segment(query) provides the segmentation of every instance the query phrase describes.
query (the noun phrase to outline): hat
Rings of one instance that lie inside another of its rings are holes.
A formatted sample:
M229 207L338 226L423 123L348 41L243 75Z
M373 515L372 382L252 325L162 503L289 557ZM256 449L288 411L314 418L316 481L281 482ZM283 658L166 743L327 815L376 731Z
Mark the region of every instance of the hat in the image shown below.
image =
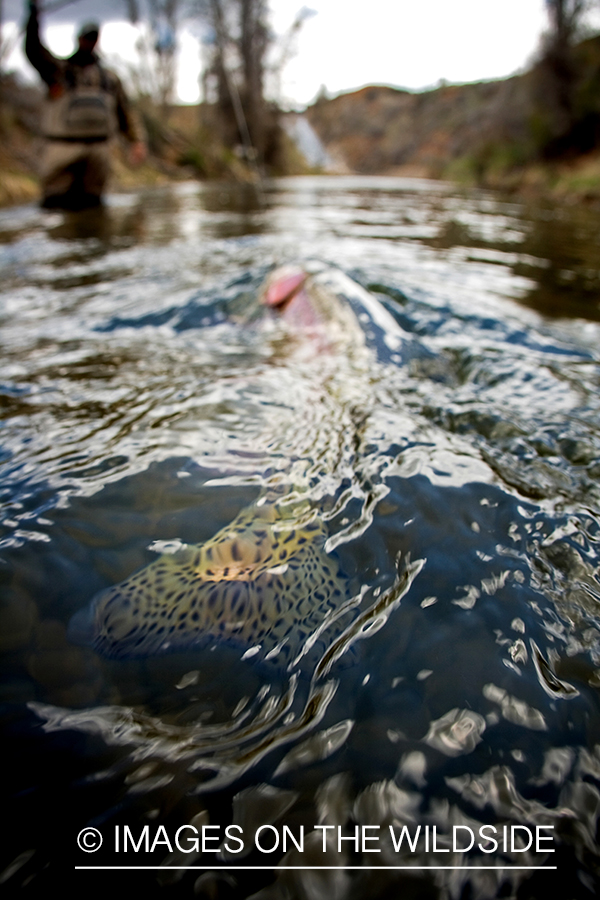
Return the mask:
M95 36L97 38L99 34L100 28L99 24L95 22L87 22L83 25L82 25L78 33L79 38Z

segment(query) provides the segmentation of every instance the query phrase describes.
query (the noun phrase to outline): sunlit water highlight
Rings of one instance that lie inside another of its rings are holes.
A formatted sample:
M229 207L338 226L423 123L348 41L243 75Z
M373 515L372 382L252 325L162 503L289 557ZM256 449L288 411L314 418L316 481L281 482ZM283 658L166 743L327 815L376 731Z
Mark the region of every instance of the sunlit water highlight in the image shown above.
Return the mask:
M283 855L139 854L134 863L231 867L230 872L137 874L133 888L222 897L388 897L403 891L441 897L539 896L549 874L505 867L556 864L551 881L571 897L593 896L600 788L598 519L600 508L598 212L582 208L529 207L488 194L461 195L445 184L393 179L321 178L276 181L258 198L252 188L189 185L111 199L106 210L81 217L20 208L0 214L2 479L0 650L5 747L5 817L13 827L2 852L7 883L49 885L70 873L76 833L87 824L109 831L120 825L240 824L249 835L260 824L339 825L352 835L355 825L436 826L440 848L454 826L554 825L557 853L498 852L495 870L439 870L424 876L372 866L489 864L483 852L395 852L389 838L376 853L323 854L311 836L304 854L287 853L285 864L358 865L344 872L244 872L239 864L277 864ZM184 544L202 544L276 486L285 502L317 516L350 590L336 613L284 669L243 648L219 644L141 659L111 659L69 640L68 623L96 594ZM371 338L368 317L344 343L322 349L265 313L257 302L262 280L274 266L290 261L340 271L370 292L406 333L397 352ZM42 816L56 827L32 838L29 824ZM106 847L92 863L114 863Z

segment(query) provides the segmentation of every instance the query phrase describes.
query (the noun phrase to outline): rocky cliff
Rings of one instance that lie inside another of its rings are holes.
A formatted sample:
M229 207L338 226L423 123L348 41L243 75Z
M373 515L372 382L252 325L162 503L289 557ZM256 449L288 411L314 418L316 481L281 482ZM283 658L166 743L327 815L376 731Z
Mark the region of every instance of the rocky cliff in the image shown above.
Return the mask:
M370 86L329 99L322 97L306 111L307 118L332 157L342 161L349 171L368 174L409 174L436 177L465 175L476 181L485 182L539 164L571 163L587 154L600 154L600 35L576 47L577 69L572 126L560 144L553 136L553 112L542 68L539 64L527 72L504 80L458 85L441 85L433 90L415 93L386 86Z

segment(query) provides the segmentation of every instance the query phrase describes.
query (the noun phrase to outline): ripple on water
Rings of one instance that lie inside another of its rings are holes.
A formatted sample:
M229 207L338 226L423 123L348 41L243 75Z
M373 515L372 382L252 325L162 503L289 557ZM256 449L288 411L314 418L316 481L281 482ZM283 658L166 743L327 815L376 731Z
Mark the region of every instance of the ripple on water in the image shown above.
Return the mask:
M210 867L206 873L165 870L159 877L164 886L219 896L386 896L418 886L446 897L538 896L547 875L510 867L559 864L552 876L565 896L588 897L597 864L596 828L600 797L598 570L600 439L598 428L597 223L592 210L531 209L487 194L459 195L447 185L391 179L324 179L275 181L260 200L250 188L190 185L128 198L87 220L24 209L0 218L2 386L0 639L3 713L11 776L4 809L11 823L3 878L15 885L59 869L70 841L83 825L175 828L237 825L250 836L264 825L306 836L303 851L290 842L267 856L248 846L240 856L223 848L218 855L159 846L136 863ZM142 659L110 659L69 639L67 624L92 598L168 553L206 542L276 486L287 503L320 518L323 555L335 558L350 587L342 605L297 651L292 668L278 668L248 649L213 644ZM414 353L382 341L372 321L336 335L334 351L314 353L300 337L261 313L258 287L275 264L297 259L316 271L332 264L354 277L404 330ZM66 810L69 838L59 828L31 852L29 823L57 809ZM518 840L537 826L556 836L557 855L524 849ZM421 876L382 866L487 864L491 859L501 869L444 869ZM493 853L461 840L491 824L499 829ZM346 842L357 826L380 836L379 844ZM289 866L251 876L238 866L265 862ZM334 869L302 872L289 867L326 863Z

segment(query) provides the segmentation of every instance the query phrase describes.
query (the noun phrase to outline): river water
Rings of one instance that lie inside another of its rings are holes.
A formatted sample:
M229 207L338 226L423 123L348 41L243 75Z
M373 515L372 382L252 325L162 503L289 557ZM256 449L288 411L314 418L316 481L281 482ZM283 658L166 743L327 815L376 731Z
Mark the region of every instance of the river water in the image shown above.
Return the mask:
M598 867L597 820L600 809L600 586L599 582L600 462L600 213L590 207L527 203L418 180L322 177L276 180L263 188L188 184L109 198L106 209L76 216L21 207L0 212L2 475L0 650L3 771L2 883L34 893L67 884L79 892L122 886L145 895L233 898L530 898L549 890L571 898L594 896ZM316 557L335 561L348 589L337 618L301 647L296 663L281 667L225 640L142 656L112 656L74 639L69 623L97 594L184 545L201 545L274 489L320 522L324 543ZM371 294L405 332L402 353L382 352L365 325L363 348L321 348L260 309L260 284L275 266L290 262L342 272ZM143 870L75 869L81 867L148 866Z

